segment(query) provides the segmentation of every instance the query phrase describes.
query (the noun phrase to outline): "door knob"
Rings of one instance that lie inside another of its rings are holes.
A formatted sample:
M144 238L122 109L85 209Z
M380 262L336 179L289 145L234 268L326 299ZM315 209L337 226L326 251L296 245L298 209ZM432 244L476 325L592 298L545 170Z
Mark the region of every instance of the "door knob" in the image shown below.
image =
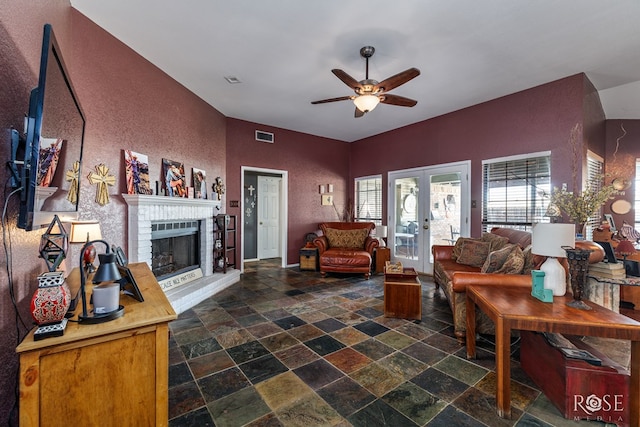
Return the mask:
M423 225L423 229L427 230L429 229L429 225L430 224L426 223Z

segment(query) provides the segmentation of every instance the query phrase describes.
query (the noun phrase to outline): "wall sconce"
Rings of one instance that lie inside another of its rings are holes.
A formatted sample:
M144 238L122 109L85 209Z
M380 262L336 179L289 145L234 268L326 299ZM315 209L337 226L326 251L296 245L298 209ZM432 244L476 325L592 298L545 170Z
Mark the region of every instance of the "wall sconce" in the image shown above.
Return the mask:
M330 194L331 193L334 191L334 187L333 184L328 184L327 186L327 190Z
M532 234L532 253L548 257L546 261L541 265L540 270L545 273L544 280L544 289L548 289L552 290L554 296L563 296L566 292L566 273L564 269L557 259L566 257L566 253L563 247L573 247L575 244L575 228L574 224L553 223L539 223L534 226Z
M324 194L326 192L326 188L325 185L319 185L319 192L320 194Z
M81 282L80 293L82 304L82 314L78 316L78 322L82 324L93 324L107 322L123 316L124 312L124 307L119 305L120 289L120 282L121 276L117 267L115 253L110 252L110 246L105 240L93 240L85 243L81 251L80 258L80 263L83 262L85 252L90 245L92 248L94 243L103 243L106 247L106 253L98 255L100 264L92 279L94 284L92 296L93 309L93 313L89 314L87 308L86 288L86 283L88 272L84 269L80 269Z
M85 243L94 240L98 240L102 239L100 225L98 221L73 221L71 224L70 243ZM93 263L95 259L96 252L94 246L89 244L83 252L83 255L81 259L80 266L85 269L89 273L95 272L95 267Z

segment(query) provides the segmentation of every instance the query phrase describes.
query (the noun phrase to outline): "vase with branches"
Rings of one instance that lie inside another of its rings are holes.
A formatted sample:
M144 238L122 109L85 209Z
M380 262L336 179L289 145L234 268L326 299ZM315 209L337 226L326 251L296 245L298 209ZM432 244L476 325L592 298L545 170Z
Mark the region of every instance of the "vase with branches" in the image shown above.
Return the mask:
M569 141L569 148L573 157L572 165L573 191L569 191L565 188L560 189L555 187L551 195L550 203L556 207L571 221L576 225L576 231L580 233L584 233L584 228L591 216L599 210L607 200L611 199L617 192L613 185L602 185L603 176L598 176L586 183L585 187L582 191L578 192L578 171L577 167L579 156L579 151L578 140L581 128L577 123L571 131Z

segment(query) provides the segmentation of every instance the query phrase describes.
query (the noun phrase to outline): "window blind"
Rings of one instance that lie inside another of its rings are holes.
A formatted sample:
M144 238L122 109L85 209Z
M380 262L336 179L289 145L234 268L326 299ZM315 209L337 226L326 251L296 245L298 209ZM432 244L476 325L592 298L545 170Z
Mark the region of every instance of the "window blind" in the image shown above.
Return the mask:
M550 156L546 156L526 157L514 159L495 161L488 161L483 164L483 187L482 222L484 231L488 231L494 227L505 227L529 230L534 222L548 222L548 218L544 216L549 202L550 186Z
M377 225L382 224L382 181L381 177L370 177L368 178L359 178L355 179L355 187L356 193L355 198L356 202L355 207L356 221L366 221L373 222Z
M587 183L593 190L598 191L602 188L603 184L604 168L604 162L600 159L596 158L588 153L587 158ZM591 216L587 222L585 239L591 240L593 236L593 229L600 226L602 215L602 207L595 212Z

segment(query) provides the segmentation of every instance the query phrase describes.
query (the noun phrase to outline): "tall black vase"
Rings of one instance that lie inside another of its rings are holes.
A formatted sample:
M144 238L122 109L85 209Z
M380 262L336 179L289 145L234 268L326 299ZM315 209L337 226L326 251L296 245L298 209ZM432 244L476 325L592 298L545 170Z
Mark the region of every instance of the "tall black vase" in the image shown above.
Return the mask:
M585 285L587 281L587 275L589 264L589 257L592 251L591 250L571 248L565 248L569 268L571 288L573 296L573 300L566 304L572 307L585 310L589 310L592 308L582 301L582 296Z

